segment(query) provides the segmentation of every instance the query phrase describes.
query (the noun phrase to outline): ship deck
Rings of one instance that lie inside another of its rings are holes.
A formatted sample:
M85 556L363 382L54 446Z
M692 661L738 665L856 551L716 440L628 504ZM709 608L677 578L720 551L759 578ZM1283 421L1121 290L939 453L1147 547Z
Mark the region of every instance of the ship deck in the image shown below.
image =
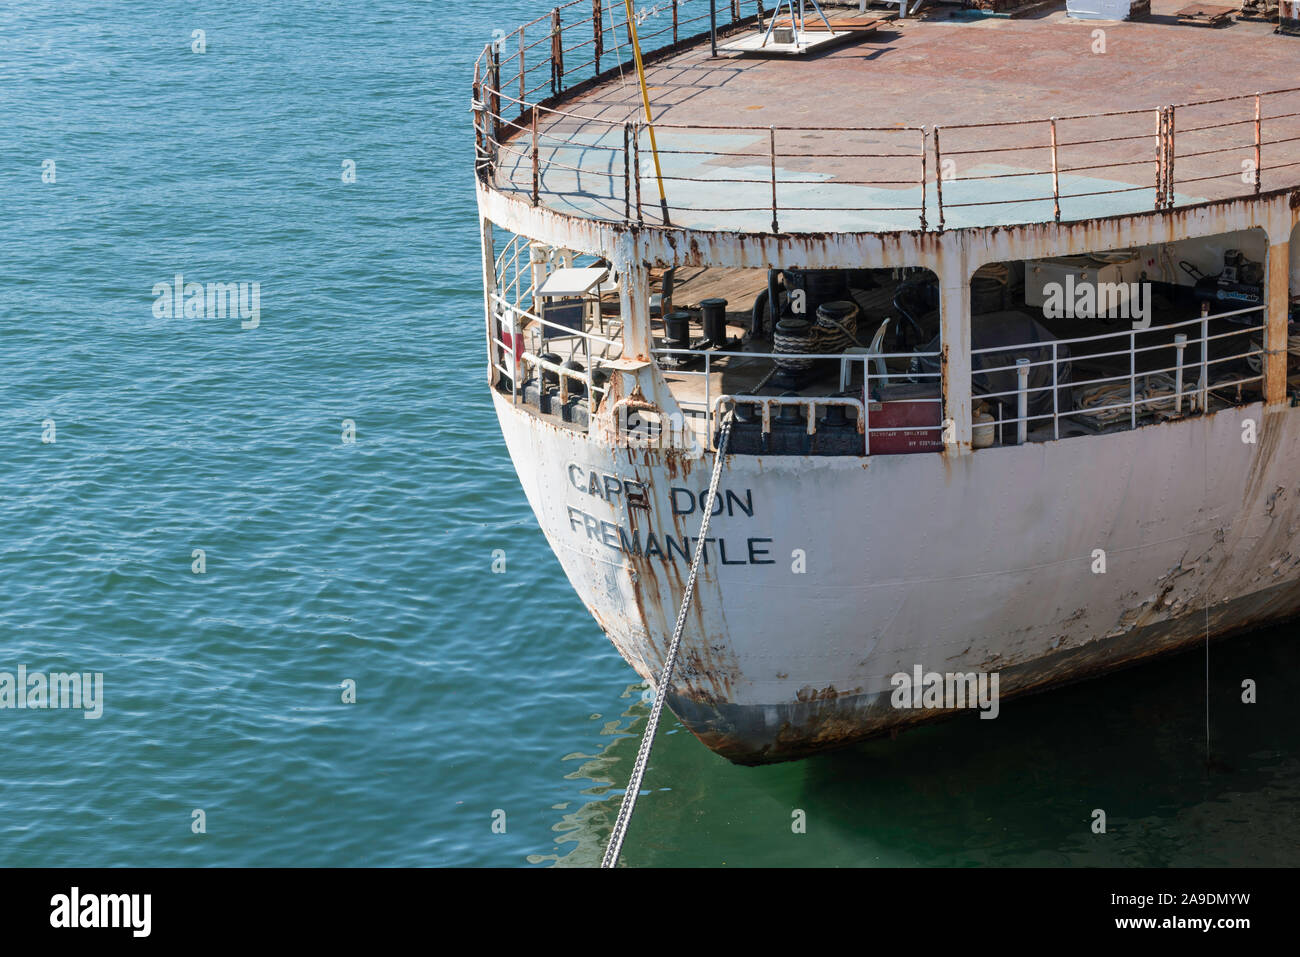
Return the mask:
M886 22L840 46L800 58L723 54L712 60L707 39L646 65L671 223L684 228L749 232L883 232L1053 221L1073 221L1153 210L1159 203L1158 108L1177 103L1168 206L1184 206L1256 192L1250 171L1257 141L1255 93L1294 87L1300 38L1274 35L1272 23L1240 21L1218 29L1177 24L1174 14L1184 0L1152 0L1152 17L1135 23L1070 20L1062 9L1024 18L954 19L946 6L920 20ZM561 213L599 220L663 222L647 133L626 142L626 126L644 118L634 74L626 72L539 112L535 140L539 175L534 186L533 132L526 123L502 144L494 175L496 189ZM1300 93L1283 92L1260 97L1260 187L1266 192L1300 183ZM880 10L864 14L836 9L835 22L881 18ZM1093 52L1101 30L1106 52ZM1057 150L1048 117L1056 117Z

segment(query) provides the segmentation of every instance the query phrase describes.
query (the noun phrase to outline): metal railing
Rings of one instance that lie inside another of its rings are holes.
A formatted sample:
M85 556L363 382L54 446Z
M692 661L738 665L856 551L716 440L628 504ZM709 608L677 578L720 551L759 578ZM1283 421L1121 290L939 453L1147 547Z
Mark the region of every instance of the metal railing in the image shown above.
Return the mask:
M541 386L542 369L558 377L560 403L568 402L571 381L581 381L592 410L608 391L595 383L594 374L600 361L618 358L622 353L622 341L592 332L585 320L581 330L547 319L533 309L535 286L533 274L532 243L527 237L513 235L493 261L495 288L489 292L488 340L492 347L492 363L496 371L510 380L512 403L521 402L520 388L535 371ZM552 348L565 348L558 343L567 343L569 353L557 364L540 353L543 342ZM576 361L580 355L584 359L581 370L566 366L565 361ZM546 336L546 331L553 331L555 336Z
M1003 444L1025 444L1034 425L1052 423L1052 439L1060 438L1061 421L1074 417L1091 418L1103 427L1128 420L1128 429L1137 428L1139 417L1153 413L1164 419L1208 411L1211 394L1263 382L1263 373L1211 380L1212 368L1264 355L1262 348L1254 348L1248 336L1265 332L1265 305L1211 315L1206 313L1198 317L1164 325L1082 337L973 349L972 358L1006 354L1012 363L973 369L973 376L1014 372L1018 381L1015 389L972 393L973 400L989 400L996 411L993 424ZM1061 381L1060 366L1092 359L1128 359L1128 371L1087 379ZM1258 313L1262 321L1211 335L1210 322ZM1210 358L1210 343L1247 336L1246 349ZM1173 364L1139 369L1139 357L1173 351ZM1080 407L1081 399L1072 401L1067 409L1060 408L1062 392L1072 396L1079 389L1090 390L1096 403ZM1127 341L1127 347L1075 355L1073 346ZM1029 386L1029 377L1035 367L1051 367L1051 385ZM1029 415L1028 404L1050 392L1052 411ZM1014 356L1016 352L1051 353L1049 358ZM1015 426L1014 442L1005 441L1006 426ZM1015 415L1002 414L1014 399ZM1187 347L1195 347L1195 359L1188 362ZM1149 337L1140 346L1139 337ZM1189 374L1195 377L1188 387Z
M1095 216L1126 210L1107 202L1108 197L1133 197L1128 206L1164 210L1208 200L1257 195L1264 191L1264 172L1300 168L1300 130L1300 87L1222 97L1149 109L937 127L931 133L937 176L939 229L953 211L973 207L1021 206L1021 216L1011 215L1010 221L1063 221L1062 203ZM963 198L984 193L995 183L1010 181L1004 188L1016 195L995 199L977 198L955 201L952 193L960 188ZM1300 174L1272 179L1270 188L1288 187L1300 180ZM992 167L991 171L962 174L961 165ZM1029 170L1009 165L1028 154ZM1264 166L1265 146L1271 151L1278 161Z
M694 403L675 393L679 406L688 414L701 413L708 424L707 435L703 437L707 448L714 450L713 439L717 431L717 417L723 405L748 405L761 408L761 434L768 435L772 432L770 412L773 406L802 406L808 408L806 428L809 435L817 434L815 408L840 406L857 410L856 430L864 438L862 454L870 456L872 435L893 435L921 431L940 431L942 427L942 396L920 397L909 401L938 405L940 411L931 425L872 426L871 421L873 386L932 380L938 386L941 379L941 372L907 371L889 371L885 365L889 360L908 360L930 359L939 362L939 352L799 354L663 347L653 349L651 354L667 356L695 356L703 359L703 369L663 369L668 376L702 376L704 385L702 402ZM726 393L713 398L711 380L714 362L720 359L767 360L771 361L796 359L800 361L835 363L840 366L842 378L846 371L860 365L863 379L860 399L843 396L769 396L739 393Z
M1263 357L1266 307L1261 305L1151 327L1087 336L973 349L972 356L1007 356L1012 362L975 367L972 375L1015 374L1015 389L972 391L973 401L983 400L994 409L992 424L1002 445L1026 443L1032 429L1051 423L1051 436L1037 433L1035 440L1060 439L1062 422L1077 417L1094 420L1096 432L1124 425L1133 430L1151 415L1164 420L1209 411L1212 395L1238 394L1220 401L1239 405L1244 387L1263 383L1263 373L1214 375L1215 368ZM800 395L776 396L728 392L714 397L711 381L717 359L790 359L793 354L656 347L654 355L702 358L703 368L665 368L667 376L703 376L703 401L693 401L674 389L683 412L703 416L707 425L706 446L711 448L721 410L743 404L761 410L761 434L772 433L771 408L796 405L807 408L806 427L809 435L817 434L816 408L840 405L857 410L856 430L863 436L862 454L871 456L873 435L936 432L943 428L942 398L921 396L901 401L938 404L939 410L931 423L878 426L872 424L873 407L880 409L878 386L939 380L941 373L917 371L914 359L939 361L939 353L869 353L798 355L799 360L840 362L842 369L862 368L862 397ZM1100 360L1126 361L1127 370L1107 375L1062 379L1062 367ZM1260 321L1212 333L1211 322L1258 314ZM1031 386L1028 378L1036 367L1050 368L1050 384ZM1215 356L1213 343L1244 339L1246 345ZM1029 404L1050 394L1052 410L1030 415ZM903 373L885 368L889 360L908 360L911 368ZM1075 352L1082 345L1099 347L1100 351ZM1161 365L1159 353L1172 355L1167 364ZM1261 336L1257 346L1250 337Z
M708 126L655 122L662 157L680 159L664 172L669 214L706 215L705 228L748 228L756 210L771 206L770 232L797 232L790 220L816 221L809 213L872 212L884 227L942 231L951 226L1056 222L1171 208L1293 186L1299 182L1300 140L1300 87L1137 110L938 126L842 127ZM660 223L657 203L643 201L645 126L639 119L590 115L558 108L559 99L598 78L632 71L630 37L621 1L573 0L487 45L476 63L473 93L476 163L480 179L498 189L525 194L535 206L547 201L570 203L580 215L627 224ZM663 0L637 11L639 39L650 61L708 36L708 5L702 0ZM733 0L719 4L720 33L734 33L771 15L760 0ZM686 175L690 155L720 160L701 176ZM720 142L715 149L697 145L703 134Z
M759 408L761 416L761 435L770 435L772 431L771 410L773 406L806 408L806 433L814 436L817 432L817 408L848 408L858 412L855 422L857 433L865 436L866 411L863 402L853 398L836 396L817 397L795 396L769 396L738 394L724 394L715 398L709 417L711 450L716 451L716 443L712 441L721 426L720 416L727 406L734 410L737 406L746 405Z

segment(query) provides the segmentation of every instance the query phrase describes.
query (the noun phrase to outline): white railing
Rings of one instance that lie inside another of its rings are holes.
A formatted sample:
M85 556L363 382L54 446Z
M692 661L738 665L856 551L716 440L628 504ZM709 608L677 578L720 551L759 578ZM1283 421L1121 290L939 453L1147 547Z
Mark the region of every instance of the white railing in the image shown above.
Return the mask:
M1015 445L1027 442L1030 423L1052 422L1052 439L1060 438L1060 420L1078 416L1096 418L1099 413L1128 413L1129 429L1136 428L1139 416L1153 411L1175 417L1208 410L1210 393L1263 381L1263 373L1210 382L1211 367L1263 355L1263 349L1251 348L1249 338L1245 350L1212 359L1209 355L1209 343L1264 331L1264 306L1260 305L1154 327L1066 339L973 349L972 358L983 355L1050 352L1050 358L1034 359L1019 355L1011 364L971 370L973 375L1014 372L1018 381L1015 389L973 394L973 399L1004 400L990 403L996 411L995 422L1001 444L1005 444L1005 427L1013 423L1016 430ZM1060 382L1061 364L1127 356L1129 371L1109 376ZM1100 404L1080 408L1074 400L1069 409L1060 409L1061 391L1092 388ZM1262 321L1211 335L1209 329L1211 321L1252 314L1259 313ZM1107 340L1127 341L1126 348L1076 355L1064 348ZM1174 365L1148 369L1137 368L1140 354L1174 351ZM1052 411L1029 416L1028 407L1032 398L1051 391ZM1031 368L1051 366L1051 384L1031 387L1028 382ZM1138 337L1161 335L1166 340L1139 346ZM1187 346L1197 346L1197 357L1190 365L1186 360ZM1008 417L1001 411L1015 398L1016 414ZM1188 371L1197 374L1193 386L1187 387ZM1104 417L1122 420L1122 414ZM1198 332L1193 338L1184 329Z
M859 434L865 434L864 428L866 417L864 403L856 399L839 396L828 397L736 395L724 394L715 399L709 416L711 436L717 432L721 425L719 417L726 406L734 410L737 405L748 405L761 407L762 435L771 434L771 406L792 407L805 407L807 411L807 435L816 435L817 423L816 411L818 407L826 408L833 407L849 408L857 411L856 428Z
M1128 418L1127 428L1138 428L1139 418L1152 413L1168 418L1207 412L1212 395L1235 389L1239 403L1243 387L1263 383L1263 371L1214 379L1214 368L1262 357L1264 349L1249 338L1264 335L1266 306L1260 305L1153 327L1071 338L973 349L971 357L1005 355L1014 360L1006 364L973 369L972 375L1015 373L1016 388L973 393L973 399L989 400L1000 444L1024 444L1035 426L1051 422L1053 439L1060 438L1062 422L1076 417L1093 418L1099 430ZM807 431L815 435L817 407L846 406L858 411L857 431L864 436L863 454L871 456L873 435L936 431L942 428L942 397L915 397L905 401L939 405L938 424L872 425L873 386L939 380L941 372L889 371L884 364L890 360L939 359L939 353L898 353L802 354L713 350L663 347L652 350L658 356L697 357L701 367L663 369L668 376L703 376L703 402L693 402L677 394L682 411L703 418L708 425L707 445L712 448L720 410L746 404L762 411L761 434L772 433L771 408L791 405L807 407ZM814 362L837 361L843 373L861 367L862 383L861 399L838 396L758 396L765 379L749 394L730 392L714 397L712 378L717 360L788 360L793 357ZM1109 375L1061 380L1062 366L1105 359L1127 359L1128 370ZM1211 322L1258 315L1259 321L1211 334ZM1245 338L1245 347L1215 357L1210 354L1215 341ZM1172 364L1142 368L1143 355L1173 352ZM1031 371L1039 366L1051 368L1051 384L1030 386ZM1028 410L1033 399L1051 394L1052 410L1030 415ZM1112 342L1119 347L1081 354L1074 351L1079 345ZM1062 393L1072 397L1063 408ZM1014 439L1008 442L1007 431L1014 428Z
M941 372L872 371L873 364L879 371L888 360L939 359L939 352L818 354L709 350L663 347L652 350L652 354L702 357L704 364L702 369L666 369L661 371L674 376L691 375L704 377L704 393L700 414L713 426L722 403L760 406L762 411L762 435L771 433L770 408L774 405L809 405L808 434L816 434L815 406L844 406L858 410L857 431L864 436L863 454L871 455L871 435L937 430L942 428L942 396L920 397L909 401L938 405L940 412L935 425L876 426L870 425L872 384L888 385L932 380L940 383ZM798 360L834 362L841 366L841 383L852 378L845 374L861 364L863 381L860 400L841 396L765 396L753 394L728 393L713 399L711 377L716 359L735 359ZM684 412L690 413L692 404L675 395ZM713 449L713 438L717 428L710 427L707 439L708 448Z
M488 339L492 347L492 362L497 372L510 380L512 403L519 404L521 386L536 371L540 391L542 369L557 374L560 385L560 402L568 402L570 380L583 382L592 411L607 390L596 384L593 375L599 362L621 356L622 342L600 335L585 327L579 330L547 319L533 311L535 289L531 243L526 236L512 236L494 260L495 289L489 292ZM568 349L559 364L542 357L544 342L552 349ZM580 354L584 360L582 370L565 367L564 361L576 361ZM544 336L544 330L555 330L556 337Z
M490 340L497 349L494 363L498 371L511 380L512 402L519 404L519 387L530 378L532 369L545 369L559 374L561 385L561 402L568 399L567 379L577 379L583 381L593 409L606 390L594 383L593 374L601 360L618 358L609 354L611 348L621 352L621 342L588 332L576 332L571 328L543 318L524 308L511 304L494 292L489 298L497 309L492 310L495 331ZM570 342L566 360L576 361L580 354L585 360L580 371L544 359L539 355L543 340L553 348L559 348L555 340L540 335L543 328L557 329ZM519 330L525 320L528 324L529 343L524 343ZM599 355L591 349L592 343L603 347ZM512 337L508 344L504 338L505 333Z

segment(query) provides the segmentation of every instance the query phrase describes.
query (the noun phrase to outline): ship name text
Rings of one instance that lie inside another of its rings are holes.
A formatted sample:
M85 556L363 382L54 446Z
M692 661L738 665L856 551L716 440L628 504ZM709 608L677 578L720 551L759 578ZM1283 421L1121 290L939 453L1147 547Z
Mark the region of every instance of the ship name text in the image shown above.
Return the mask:
M698 538L627 527L602 518L574 505L566 505L571 530L625 556L690 564ZM584 468L574 463L567 467L569 484L583 494L615 506L623 498L630 508L650 509L650 497L646 483ZM743 537L707 536L703 539L702 564L707 565L715 561L723 565L772 565L777 563L771 556L771 538L752 536ZM749 519L754 515L753 489L740 491L719 488L710 515ZM668 490L673 516L701 515L707 504L708 492L675 485Z

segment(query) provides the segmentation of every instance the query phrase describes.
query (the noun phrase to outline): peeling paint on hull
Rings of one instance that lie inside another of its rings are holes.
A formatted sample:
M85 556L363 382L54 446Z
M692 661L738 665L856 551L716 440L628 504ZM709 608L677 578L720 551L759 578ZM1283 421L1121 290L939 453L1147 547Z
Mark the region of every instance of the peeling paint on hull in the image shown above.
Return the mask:
M672 694L666 703L708 748L738 764L753 765L794 760L962 714L957 711L898 711L891 706L888 693L839 697L832 704L795 702L774 706L715 705ZM1063 651L1050 652L1033 661L1000 670L1000 698L1005 701L1098 676L1206 643L1204 613L1193 609L1181 617ZM1212 630L1219 639L1300 614L1300 583L1290 582L1262 593L1238 599L1216 609Z
M728 565L714 559L703 567L684 634L681 669L666 703L708 747L736 762L757 763L802 757L940 716L934 711L895 710L889 705L890 675L914 668L942 672L997 671L1003 699L1112 670L1205 640L1207 611L1211 635L1222 635L1300 614L1300 411L1253 405L1125 432L981 451L960 457L926 454L871 459L728 456L720 487L752 497L752 516L737 508L714 516L710 533L731 542ZM682 514L688 489L706 489L711 459L610 446L594 437L548 424L496 395L503 432L530 504L575 589L625 660L648 681L662 667L688 564L625 554L611 528L636 529L640 536L694 536L699 513ZM591 495L570 482L569 467L645 484L649 510ZM740 543L763 538L761 565L748 561ZM1260 422L1257 445L1240 441L1245 418ZM573 520L572 507L604 524L599 535ZM1093 549L1107 551L1107 572L1092 572ZM792 572L793 550L806 551L807 573Z

